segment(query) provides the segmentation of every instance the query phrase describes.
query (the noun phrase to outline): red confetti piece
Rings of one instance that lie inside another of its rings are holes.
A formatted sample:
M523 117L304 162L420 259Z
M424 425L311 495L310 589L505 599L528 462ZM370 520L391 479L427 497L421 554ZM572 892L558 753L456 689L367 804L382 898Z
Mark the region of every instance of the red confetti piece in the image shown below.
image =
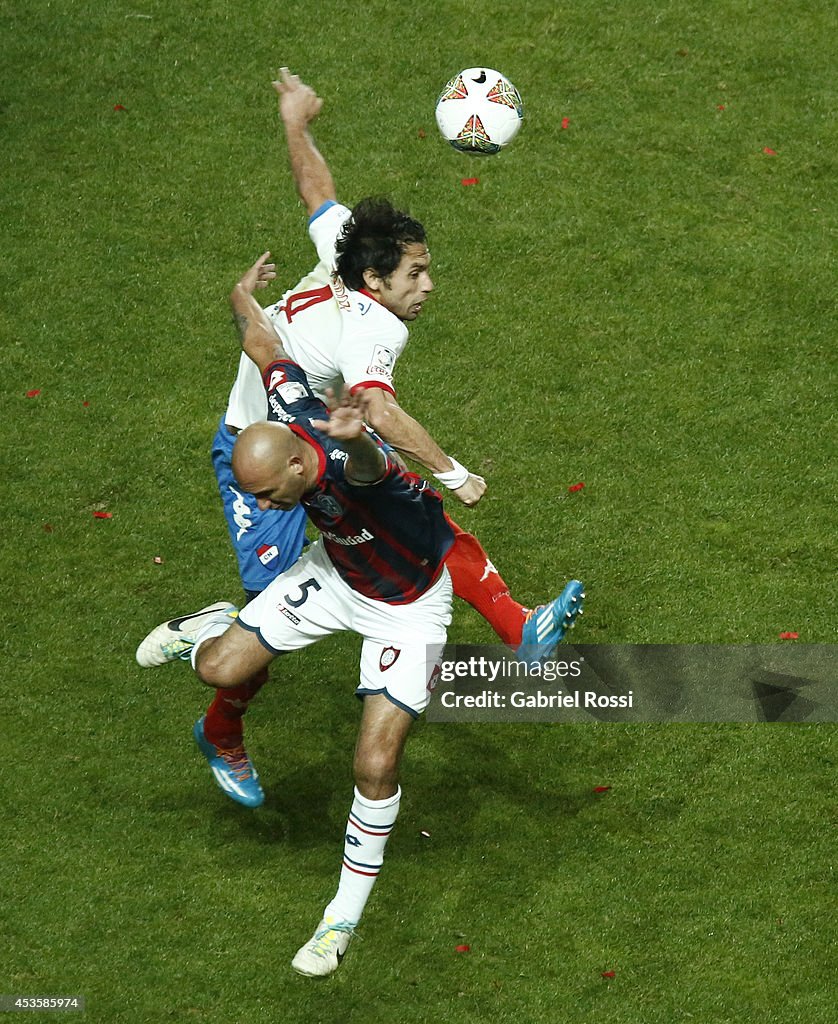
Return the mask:
M799 633L795 632L782 632L778 635L780 639L799 639Z
M609 791L613 787L609 786L596 786L593 791L596 793L600 793Z
M763 152L764 154L773 156L777 155L776 151L769 147L764 147Z
M465 953L470 952L470 946L466 944L456 946L455 951L458 953Z
M604 978L608 978L610 979L615 977L615 971L611 971L601 972L601 976Z
M479 178L474 177L472 178L465 178L461 179L461 184L464 186L470 186L475 185L479 183Z
M724 111L726 108L724 104L720 104L718 105L717 105L716 109L720 111Z
M99 511L93 512L93 517L99 519L109 519L113 518L113 514L109 512Z
M153 560L154 564L163 564L163 558L159 556L154 556Z
M33 398L38 396L42 393L40 389L32 389L26 392L26 398Z
M85 408L89 407L90 405L89 401L83 401L82 404Z
M115 112L116 111L125 111L128 109L121 104L115 104L113 108Z
M54 532L54 528L51 523L47 523L43 525L43 531L47 533L52 533Z
M561 129L564 130L568 129L571 120L567 117L563 117L561 123Z
M570 493L574 493L582 490L585 486L584 482L579 482L567 488Z

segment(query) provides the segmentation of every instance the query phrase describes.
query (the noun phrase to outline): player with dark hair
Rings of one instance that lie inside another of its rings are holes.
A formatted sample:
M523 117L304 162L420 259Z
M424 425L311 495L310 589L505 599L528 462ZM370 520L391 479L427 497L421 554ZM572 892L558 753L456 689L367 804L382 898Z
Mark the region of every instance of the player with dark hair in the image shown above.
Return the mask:
M485 492L486 482L444 452L427 430L398 404L393 377L395 365L408 340L407 325L418 317L433 287L425 230L421 224L383 199L364 199L351 211L336 202L334 180L308 129L323 103L310 87L284 69L275 83L294 183L309 213L309 234L318 252L318 266L265 311L291 358L304 369L313 392L322 397L330 387L338 394L346 384L353 394L363 390L366 421L397 452L420 464L467 506L474 506ZM229 402L213 444L213 460L230 533L247 599L252 599L299 557L305 543L305 516L301 508L288 511L260 507L235 479L230 462L236 436L249 425L267 419L268 406L259 370L243 352ZM531 610L516 602L477 539L448 520L456 538L446 560L456 595L470 603L491 625L502 641L528 659L547 656L562 638L583 598L581 583L572 580L557 599ZM220 787L234 799L248 806L259 806L264 797L256 772L243 744L243 715L268 676L264 671L232 690L220 691L193 731Z
M409 244L426 245L426 234L423 226L404 212L395 209L387 199L371 197L360 201L353 209L351 216L345 223L336 243L336 271L347 288L361 291L366 287L364 272L371 269L381 278L387 278L397 269Z

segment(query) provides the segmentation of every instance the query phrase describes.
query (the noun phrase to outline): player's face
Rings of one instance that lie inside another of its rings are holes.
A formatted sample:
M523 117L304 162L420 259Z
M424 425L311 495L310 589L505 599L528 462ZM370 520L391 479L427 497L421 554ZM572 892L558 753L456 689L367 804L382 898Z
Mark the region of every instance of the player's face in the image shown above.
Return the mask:
M305 479L295 463L291 463L285 470L266 473L250 481L241 481L242 487L256 498L258 508L263 511L270 509L292 510L299 503L306 489Z
M430 254L426 246L420 243L410 243L406 247L399 265L388 278L381 279L377 297L381 304L400 319L404 321L416 320L424 303L434 286L429 273Z

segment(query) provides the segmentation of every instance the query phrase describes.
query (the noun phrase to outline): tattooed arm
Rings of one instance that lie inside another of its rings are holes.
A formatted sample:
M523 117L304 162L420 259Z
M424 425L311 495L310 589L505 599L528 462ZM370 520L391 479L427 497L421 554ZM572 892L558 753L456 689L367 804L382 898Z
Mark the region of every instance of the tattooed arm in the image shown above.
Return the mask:
M274 264L267 262L271 252L265 252L238 282L230 295L234 323L237 328L243 350L262 372L274 361L289 358L276 331L262 308L252 295L256 288L265 288L276 276Z

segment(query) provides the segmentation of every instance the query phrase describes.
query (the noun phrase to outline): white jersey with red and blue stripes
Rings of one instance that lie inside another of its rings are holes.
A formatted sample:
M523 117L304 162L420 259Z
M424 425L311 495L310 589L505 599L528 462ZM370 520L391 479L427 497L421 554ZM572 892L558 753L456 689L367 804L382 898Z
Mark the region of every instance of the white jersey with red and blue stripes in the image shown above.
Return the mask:
M348 482L344 473L348 455L338 442L311 426L311 420L328 418L328 409L313 392L300 365L283 359L268 366L262 378L268 401L268 419L286 423L293 432L312 446L318 457L318 484L303 496L302 504L309 518L320 531L326 551L342 579L354 590L370 598L396 604L412 602L428 589L438 577L455 536L445 517L440 494L419 475L401 470L388 456L385 475L375 484L358 485Z
M335 270L335 244L351 211L346 207L329 200L309 220L309 234L317 250L319 262L310 273L266 310L290 358L302 367L314 392L323 398L328 387L341 394L344 382L351 388L376 387L395 393L393 374L396 362L408 342L408 330L404 323L369 294L347 288ZM246 355L242 354L237 377L230 395L225 421L228 426L239 429L266 418L265 394L258 369Z

